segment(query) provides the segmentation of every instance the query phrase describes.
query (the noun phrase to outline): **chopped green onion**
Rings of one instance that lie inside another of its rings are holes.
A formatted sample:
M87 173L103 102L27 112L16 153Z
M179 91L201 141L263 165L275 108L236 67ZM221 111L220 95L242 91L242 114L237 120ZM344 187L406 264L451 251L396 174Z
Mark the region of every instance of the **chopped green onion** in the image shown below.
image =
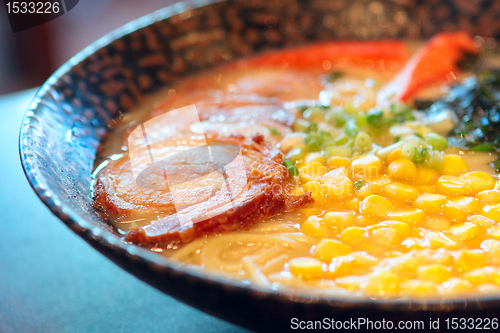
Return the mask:
M496 161L498 162L493 163L493 166L495 170L495 172L498 172L496 173L500 172L500 161Z
M307 121L302 119L296 119L296 120L294 123L293 128L295 132L307 132L310 125L311 124Z
M413 160L416 154L418 154L418 151L416 147L408 143L405 143L402 147L401 149L402 157L411 161Z
M283 163L283 164L288 170L291 176L297 176L299 175L299 171L292 161L289 160L285 160Z
M395 136L394 139L394 143L396 143L400 141L401 139L401 137L397 136Z
M390 105L389 109L392 114L399 115L409 112L411 109L410 107L404 104L397 102L395 102Z
M488 152L492 152L496 150L496 148L494 144L492 143L484 143L473 146L469 149L473 151Z
M416 120L416 118L413 114L408 112L408 113L403 114L402 120L399 120L399 122L414 121Z
M361 133L358 133L355 139L355 146L357 151L365 151L371 148L372 144L372 141L371 136L364 132L359 132Z
M353 183L355 189L358 190L362 188L363 186L363 181L361 180L357 180L359 181L355 181L354 184Z
M346 146L330 146L325 148L325 156L326 158L335 157L351 157L352 155L352 150L350 147Z
M323 131L323 130L319 132L319 134L322 139L322 140L326 140L332 138L332 136L330 132L326 131Z
M429 145L435 150L443 151L448 147L448 143L446 138L442 136L435 133L427 133L425 136L425 142Z
M360 129L357 125L352 122L348 122L345 126L344 129L344 133L349 136L351 137L355 137L360 131Z
M321 149L321 143L318 141L319 140L314 138L310 140L306 143L306 148L309 152L313 152L320 151Z
M360 112L356 115L355 120L355 122L358 126L363 127L368 125L367 116L366 118L366 113L362 112Z
M349 139L349 137L344 133L341 134L337 136L337 137L333 139L333 143L336 145L344 145L348 143Z
M319 107L311 107L313 108L309 108L303 112L303 117L314 122L322 122L324 119L325 114L324 109L323 109Z
M286 154L286 159L291 161L294 163L299 163L303 160L305 156L305 150L299 147L296 147L289 151L287 155Z
M306 106L301 106L298 108L298 112L302 114L303 112L304 114L304 110L305 111L309 108Z
M334 110L336 111L331 110L333 111L329 111L325 116L326 121L327 120L330 125L334 126L339 127L343 126L346 122L347 118L346 114L342 111Z
M423 165L424 165L437 171L438 171L442 170L443 164L443 159L444 155L442 152L438 151L434 151L431 149L426 149L423 153L425 161L424 161Z
M347 104L344 108L344 112L350 114L357 114L359 110L353 106L353 105L349 103L350 104Z
M282 135L281 132L280 132L277 130L273 128L270 128L269 130L271 134L276 136L280 136Z
M416 164L421 164L425 162L425 158L422 153L418 152L418 148L417 151L412 160L413 163Z
M311 122L308 127L307 131L317 131L318 127L316 123Z
M381 110L377 109L372 109L374 110L370 110L366 118L367 118L368 125L369 124L373 126L376 125L383 116L383 112Z
M323 141L323 139L319 132L312 131L308 133L304 141L306 144L312 140L314 140L313 139L317 141L321 144Z

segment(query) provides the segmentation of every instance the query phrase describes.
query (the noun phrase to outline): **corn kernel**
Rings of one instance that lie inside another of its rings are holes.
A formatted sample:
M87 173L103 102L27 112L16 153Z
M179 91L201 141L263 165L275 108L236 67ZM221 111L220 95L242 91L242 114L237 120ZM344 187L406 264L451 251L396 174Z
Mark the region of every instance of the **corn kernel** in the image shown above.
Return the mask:
M326 278L335 278L340 276L351 275L355 274L360 275L367 273L370 267L376 265L378 261L375 257L371 256L365 252L353 252L345 256L333 259L326 273Z
M290 260L288 264L289 266L290 272L299 278L306 280L313 279L318 279L322 277L323 273L322 268L322 264L319 260L312 258L302 257L304 258L297 258Z
M370 195L363 200L360 204L360 210L362 214L367 216L384 217L393 209L393 205L390 201L383 197L376 195Z
M425 248L426 246L425 241L422 240L414 237L407 237L401 244L401 245L409 250L421 250Z
M351 292L356 291L360 289L361 281L358 277L346 276L348 277L344 277L335 279L335 283L340 287L345 289Z
M327 164L329 168L334 169L342 167L346 167L350 166L351 162L352 161L348 158L342 157L338 157L334 156L334 157L329 158Z
M351 246L366 240L368 236L368 232L364 229L359 227L349 227L345 229L344 229L341 234L341 241Z
M376 194L381 195L383 191L384 187L391 183L391 181L389 177L385 175L383 175L380 177L375 179L371 182L369 183L369 187L375 195Z
M322 202L325 200L325 196L323 188L321 184L317 181L311 181L306 183L303 187L303 188L305 192L311 192L311 195L313 199L317 201Z
M349 176L349 173L345 167L341 167L339 168L333 169L329 171L323 175L317 178L322 183L330 181L334 181L340 178Z
M326 164L326 160L324 156L321 153L317 152L311 152L306 155L304 161L305 159L305 163L308 164L314 162L318 162L324 165Z
M400 291L399 283L399 279L397 275L392 272L388 271L382 271L375 273L369 278L364 290L366 294L370 297L391 297L398 296Z
M430 248L433 249L439 249L444 248L449 249L453 249L457 248L457 243L451 239L440 232L425 232L425 234L428 239Z
M445 175L451 175L455 176L463 173L467 171L467 165L465 161L462 157L452 154L448 154L450 155L445 155L443 158L443 164L442 173Z
M449 232L450 233L455 237L452 237L460 241L465 241L471 239L475 237L479 234L479 227L472 223L460 223L462 224L457 224L450 227Z
M330 239L322 239L316 247L313 252L313 256L322 261L327 262L331 262L333 258L340 256L346 255L352 252L351 247L336 240Z
M330 179L323 184L323 189L329 199L340 200L346 199L354 194L354 187L351 179L345 176L340 176L333 179Z
M361 200L363 200L368 197L374 195L374 193L368 185L365 185L360 188L361 189L356 190L356 196Z
M476 197L481 203L486 204L495 204L500 203L500 190L485 190L487 191L482 191L477 194Z
M439 194L423 193L414 200L413 206L429 213L436 212L440 210L445 205L447 200L446 196Z
M477 199L472 197L456 197L448 200L444 207L443 211L445 216L447 216L450 220L455 221L462 221L472 214L476 212L479 208L479 204Z
M478 226L479 228L484 229L485 229L489 228L495 224L495 221L491 219L481 215L471 215L473 216L469 216L468 221Z
M411 228L407 223L396 221L383 221L369 228L371 230L375 230L382 227L386 227L394 229L398 234L402 237L408 236L410 234Z
M500 222L500 204L496 204L494 205L487 205L483 207L481 216L482 215L483 215L493 220L498 223Z
M477 289L479 293L483 295L487 295L498 294L500 289L500 286L490 283L484 283L486 284L482 284L478 285Z
M492 190L495 186L495 179L490 175L484 172L478 171L474 171L463 174L461 177L462 180L468 184L471 188L473 193L476 193L487 190Z
M494 267L488 266L478 268L463 274L464 278L473 284L477 284L492 283L500 285L500 271Z
M407 255L403 256L400 254L396 259L391 259L392 263L389 266L390 270L395 273L399 276L409 278L413 277L416 273L417 268L419 267L419 263L413 258L407 256Z
M346 203L347 205L347 209L351 210L352 211L358 212L359 211L360 199L356 197L355 197L351 199Z
M452 277L452 272L451 268L440 264L428 264L430 265L425 265L418 268L417 273L418 271L418 279L424 281L429 281L437 283L440 283L449 279Z
M449 228L450 224L450 220L442 216L428 216L422 226L425 228L432 230L439 231L445 230Z
M383 192L386 197L394 201L398 201L406 203L410 203L414 201L419 195L419 191L414 187L410 185L404 184L399 182L395 182L384 187Z
M377 223L377 219L374 217L370 217L362 215L358 215L360 216L357 216L354 223L356 226L365 227L373 225Z
M417 224L423 222L426 216L425 212L417 208L399 208L392 211L387 215L392 219L401 222Z
M313 215L322 215L320 214L324 211L323 210L317 207L309 207L302 209L301 214L307 217Z
M436 181L438 178L438 173L434 170L430 168L425 167L422 167L418 168L418 177L415 181L415 185L433 185Z
M332 211L324 214L323 219L323 221L324 225L329 227L336 228L344 228L352 225L354 220L354 213L352 212L340 212Z
M452 265L454 261L453 257L448 250L443 248L438 248L440 249L434 250L427 249L414 252L414 257L419 263L419 265L432 264L440 264L448 266Z
M327 168L321 163L316 161L312 161L314 162L308 163L300 168L299 169L299 178L302 183L308 183L306 182L316 181L318 177L322 176L327 172Z
M322 238L326 237L326 232L321 222L323 221L317 216L312 215L314 216L310 216L302 223L301 227L301 231L305 234L314 237L318 238Z
M385 227L382 227L371 230L371 235L369 238L370 243L380 246L393 246L401 243L401 236L396 229L392 228Z
M436 193L436 191L433 185L418 185L417 188L421 193L428 193L432 194Z
M496 225L491 227L487 230L487 232L491 238L498 240L500 240L500 226Z
M391 153L390 152L386 159L386 165L388 165L394 161L403 158L402 153L402 152L401 148L396 148L398 149L394 149Z
M378 176L379 173L383 172L381 160L377 156L373 155L367 155L360 158L354 160L351 164L351 169L354 177L359 178L372 178Z
M418 177L418 172L415 164L410 161L406 159L402 158L394 161L390 163L387 171L388 176L393 180L398 181L415 181Z
M439 178L435 185L437 192L447 195L465 195L470 194L472 190L471 190L470 186L460 179L459 177L447 175L444 175Z
M487 239L482 242L480 246L485 252L489 262L492 264L497 266L500 265L500 241L492 239Z
M480 250L461 250L455 258L455 269L460 272L470 271L474 269L482 267L486 264L486 255L484 251Z
M462 278L458 278L454 277L442 283L442 294L445 296L450 296L455 297L468 293L472 290L473 286L469 281Z
M433 296L437 294L437 284L433 282L429 281L412 280L408 280L400 283L401 291L402 295L404 295L418 298L423 297Z

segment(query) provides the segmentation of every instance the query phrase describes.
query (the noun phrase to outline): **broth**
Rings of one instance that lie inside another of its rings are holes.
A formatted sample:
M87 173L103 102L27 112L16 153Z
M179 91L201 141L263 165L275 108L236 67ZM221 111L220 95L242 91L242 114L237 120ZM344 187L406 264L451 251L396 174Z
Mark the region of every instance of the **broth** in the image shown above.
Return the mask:
M417 120L403 124L399 146L383 157L381 150L399 136L372 128L370 147L360 151L356 145L359 134L347 139L353 141L351 151L344 155L324 144L327 140L336 140L346 133L346 127L331 120L344 112L348 123L355 118L349 108L368 115L377 105L377 90L391 79L395 71L343 66L341 77L328 83L326 74L340 69L325 63L305 71L286 68L277 70L253 69L241 61L182 80L178 84L163 91L122 120L124 124L103 145L95 176L112 160L127 159L129 152L124 140L134 127L151 117L165 111L165 104L173 106L179 97L183 104L193 91L225 90L229 93L255 93L264 97L277 97L290 103L286 106L296 117L294 128L296 132L312 124L316 125L317 140L323 140L317 151L300 141L296 141L292 133L280 133L279 147L289 160L294 147L307 151L293 162L300 173L289 180L294 194L301 195L310 191L315 202L297 210L266 218L240 230L203 236L184 244L172 243L167 246L152 246L153 251L184 263L246 281L262 288L306 288L322 293L360 295L376 298L399 297L453 297L475 293L487 294L500 290L500 226L496 218L496 204L500 203L500 183L491 163L498 159L495 153L474 152L451 146L442 154L433 146L435 156L444 156L445 169L436 171L430 165L407 161L404 156L407 146L428 138L431 131ZM110 218L111 222L122 235L170 216L168 211L154 211ZM390 165L398 164L403 168L408 162L415 166L415 178L409 178ZM446 92L441 83L422 90L420 96L435 96ZM331 104L322 115L313 101L320 98ZM357 175L355 169L366 164L367 174ZM306 143L314 130L307 129ZM467 169L460 169L460 163L466 163ZM483 172L469 175L470 170ZM385 204L387 212L379 213ZM456 190L454 185L468 188ZM416 154L426 155L424 149ZM325 131L331 134L321 138ZM319 121L313 119L318 112Z

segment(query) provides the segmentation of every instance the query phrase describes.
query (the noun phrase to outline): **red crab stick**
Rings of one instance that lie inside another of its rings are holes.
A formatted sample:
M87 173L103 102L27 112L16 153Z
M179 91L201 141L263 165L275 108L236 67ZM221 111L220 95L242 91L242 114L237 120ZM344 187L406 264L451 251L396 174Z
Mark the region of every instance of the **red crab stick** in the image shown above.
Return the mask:
M248 67L272 67L302 69L304 70L312 68L322 67L326 70L339 66L355 66L372 67L385 70L388 66L401 68L408 58L407 48L403 42L399 41L334 41L332 42L324 42L308 46L291 49L273 51L261 56L247 60Z
M457 32L443 32L436 35L414 54L399 73L384 87L380 91L378 95L378 103L397 100L404 101L412 97L420 89L431 84L446 80L448 75L454 75L458 72L457 63L465 53L477 54L480 50L478 46L466 32L461 31Z

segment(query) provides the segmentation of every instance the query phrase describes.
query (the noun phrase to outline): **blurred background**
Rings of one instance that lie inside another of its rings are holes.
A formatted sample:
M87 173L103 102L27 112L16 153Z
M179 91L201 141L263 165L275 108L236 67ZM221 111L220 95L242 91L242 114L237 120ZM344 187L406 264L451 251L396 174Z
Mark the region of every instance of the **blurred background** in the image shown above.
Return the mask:
M0 95L9 93L41 85L56 69L79 51L102 36L134 19L138 18L151 12L175 3L179 0L80 0L76 7L62 16L52 21L24 31L13 33L10 27L5 6L0 3Z

